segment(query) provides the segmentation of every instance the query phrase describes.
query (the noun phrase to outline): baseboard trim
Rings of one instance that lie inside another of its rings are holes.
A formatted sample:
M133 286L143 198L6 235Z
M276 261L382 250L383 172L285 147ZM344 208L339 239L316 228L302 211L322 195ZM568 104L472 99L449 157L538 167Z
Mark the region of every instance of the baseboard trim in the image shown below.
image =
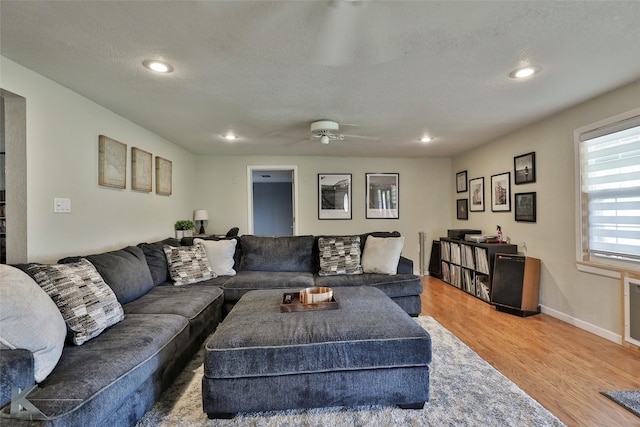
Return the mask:
M584 330L599 336L615 343L622 345L622 336L597 326L589 323L548 307L541 305L541 312Z

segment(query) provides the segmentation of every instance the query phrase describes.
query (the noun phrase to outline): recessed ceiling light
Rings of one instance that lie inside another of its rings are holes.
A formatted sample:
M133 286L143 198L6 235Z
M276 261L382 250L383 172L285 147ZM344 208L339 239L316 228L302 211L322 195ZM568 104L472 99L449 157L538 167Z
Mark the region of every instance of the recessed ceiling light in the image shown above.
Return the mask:
M430 142L434 139L431 137L426 135L424 136L419 140L424 143Z
M146 60L141 64L146 68L152 71L160 73L170 73L175 69L171 65L165 62L154 60Z
M541 71L541 67L537 66L525 66L517 69L513 71L508 76L513 79L524 79L533 76Z
M231 133L228 133L222 136L227 140L232 141L237 139L238 137L235 135Z

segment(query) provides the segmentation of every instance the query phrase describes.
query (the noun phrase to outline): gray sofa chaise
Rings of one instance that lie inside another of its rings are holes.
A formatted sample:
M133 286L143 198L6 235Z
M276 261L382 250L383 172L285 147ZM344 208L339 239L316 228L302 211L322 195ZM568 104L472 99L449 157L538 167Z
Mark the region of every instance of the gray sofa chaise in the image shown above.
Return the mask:
M8 347L2 344L2 327L0 336L0 425L74 426L135 425L159 397L241 296L253 289L300 288L314 286L352 286L371 285L380 289L413 317L420 314L421 277L414 275L412 260L400 257L395 274L372 273L320 275L319 246L322 236L259 237L246 235L223 238L237 241L233 259L234 275L221 275L183 286L174 286L165 248L192 247L194 238L168 239L152 243L145 243L99 254L61 259L58 265L75 265L85 258L93 265L120 303L124 314L122 319L81 345L66 342L55 367L26 398L46 415L48 419L30 420L11 418L9 414L12 389L34 386L38 353L16 347ZM367 237L400 237L395 233L369 233L358 236L360 249L364 250ZM34 264L14 266L34 277ZM1 291L12 290L5 282ZM1 325L5 324L4 315L0 313Z

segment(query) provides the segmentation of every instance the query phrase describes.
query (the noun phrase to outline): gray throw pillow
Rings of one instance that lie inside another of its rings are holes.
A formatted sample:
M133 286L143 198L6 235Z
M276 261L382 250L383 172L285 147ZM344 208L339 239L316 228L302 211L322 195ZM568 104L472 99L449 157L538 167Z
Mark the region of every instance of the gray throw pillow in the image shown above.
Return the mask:
M320 237L318 241L320 268L319 275L324 276L344 274L361 274L363 271L360 262L360 236L334 236L332 237Z
M41 288L45 291L58 307L67 326L67 336L75 345L80 345L97 336L106 328L119 322L124 319L124 312L113 291L105 282L93 265L87 259L81 259L78 263L46 265L37 264L28 266L29 272Z
M199 282L216 277L211 268L204 247L200 244L196 244L192 246L185 246L175 247L167 245L163 248L166 255L170 275L176 286L180 286Z

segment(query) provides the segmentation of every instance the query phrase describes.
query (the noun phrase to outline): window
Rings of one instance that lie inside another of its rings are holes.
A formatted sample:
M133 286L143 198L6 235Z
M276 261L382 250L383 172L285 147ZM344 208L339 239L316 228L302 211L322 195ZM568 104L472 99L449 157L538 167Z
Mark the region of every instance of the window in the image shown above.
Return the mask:
M576 130L574 134L579 164L580 184L579 199L577 207L579 218L577 238L578 242L578 261L587 262L619 269L640 270L640 108L631 112Z

